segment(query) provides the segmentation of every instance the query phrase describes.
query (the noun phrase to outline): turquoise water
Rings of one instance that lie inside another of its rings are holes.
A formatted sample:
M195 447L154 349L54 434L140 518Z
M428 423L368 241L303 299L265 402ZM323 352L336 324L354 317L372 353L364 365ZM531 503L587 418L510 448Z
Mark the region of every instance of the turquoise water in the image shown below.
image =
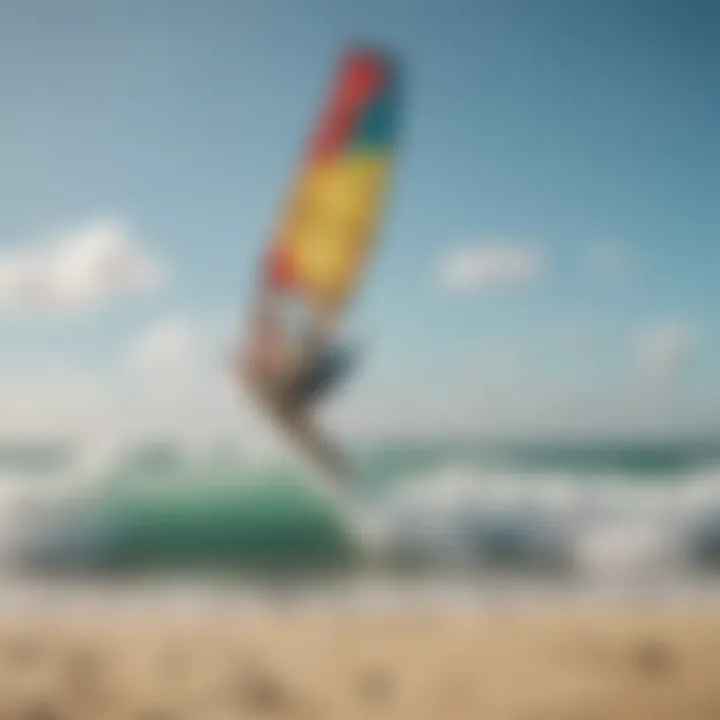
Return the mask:
M706 440L664 442L388 444L355 454L359 482L345 494L355 517L371 524L381 539L383 562L394 569L432 571L461 567L470 572L554 573L564 575L714 572L720 558L720 443ZM34 461L32 448L0 450L0 474L20 495L32 485L32 502L22 500L29 519L14 549L24 564L47 571L149 571L208 567L239 574L353 572L364 561L352 520L307 483L307 476L291 463L271 459L252 464L222 448L196 455L171 445L148 444L120 454L77 487L66 480L73 475L73 453L38 449L42 462Z

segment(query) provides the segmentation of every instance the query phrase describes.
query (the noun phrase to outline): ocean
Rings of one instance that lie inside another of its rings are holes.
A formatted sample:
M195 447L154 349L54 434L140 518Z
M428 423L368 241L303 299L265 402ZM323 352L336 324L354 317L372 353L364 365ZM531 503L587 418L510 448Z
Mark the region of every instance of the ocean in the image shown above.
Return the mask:
M708 440L667 441L490 443L486 442L388 443L354 453L358 482L337 498L318 491L307 470L286 458L247 459L227 444L197 452L168 443L145 443L111 453L84 453L62 445L0 447L0 560L6 574L49 577L219 577L243 583L271 578L332 581L369 575L417 580L453 578L477 584L536 582L592 587L672 581L677 583L712 582L720 569L720 443Z

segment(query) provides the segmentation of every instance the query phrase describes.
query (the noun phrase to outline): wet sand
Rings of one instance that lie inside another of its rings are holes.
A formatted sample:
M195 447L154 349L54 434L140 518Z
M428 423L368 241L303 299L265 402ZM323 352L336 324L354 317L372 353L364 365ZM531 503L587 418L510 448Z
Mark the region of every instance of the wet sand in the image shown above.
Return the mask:
M717 720L720 716L720 608L638 610L430 612L425 611L358 613L239 612L230 610L193 616L174 616L156 610L130 613L92 610L61 617L9 615L0 619L0 718L31 720L129 718L140 720L263 718L350 719L354 718L532 720Z

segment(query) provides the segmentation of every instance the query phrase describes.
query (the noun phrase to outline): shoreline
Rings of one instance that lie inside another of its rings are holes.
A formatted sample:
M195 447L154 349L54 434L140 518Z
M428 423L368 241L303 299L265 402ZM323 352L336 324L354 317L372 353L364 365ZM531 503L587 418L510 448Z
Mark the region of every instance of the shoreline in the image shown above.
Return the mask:
M147 609L153 611L212 613L218 611L293 611L317 610L326 612L423 611L446 613L469 610L480 614L498 609L549 613L580 610L588 612L631 612L643 609L666 611L687 607L720 607L720 578L712 575L681 580L665 579L643 582L578 581L516 576L501 577L429 576L412 578L361 573L340 577L299 581L279 578L263 581L233 578L224 575L117 578L54 579L1 575L0 616L32 611L41 612L131 611Z

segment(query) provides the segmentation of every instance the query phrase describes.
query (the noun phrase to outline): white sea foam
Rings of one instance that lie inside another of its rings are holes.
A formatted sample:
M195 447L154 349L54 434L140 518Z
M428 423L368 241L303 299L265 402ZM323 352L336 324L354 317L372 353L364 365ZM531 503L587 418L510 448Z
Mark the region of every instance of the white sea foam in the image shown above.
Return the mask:
M442 554L460 553L475 560L478 567L511 564L527 566L569 565L574 573L596 578L636 579L655 573L681 573L688 570L703 546L720 545L720 468L707 469L668 479L622 478L615 475L589 479L568 474L500 473L454 467L407 481L388 493L383 502L390 508L391 541L397 548L430 550Z

